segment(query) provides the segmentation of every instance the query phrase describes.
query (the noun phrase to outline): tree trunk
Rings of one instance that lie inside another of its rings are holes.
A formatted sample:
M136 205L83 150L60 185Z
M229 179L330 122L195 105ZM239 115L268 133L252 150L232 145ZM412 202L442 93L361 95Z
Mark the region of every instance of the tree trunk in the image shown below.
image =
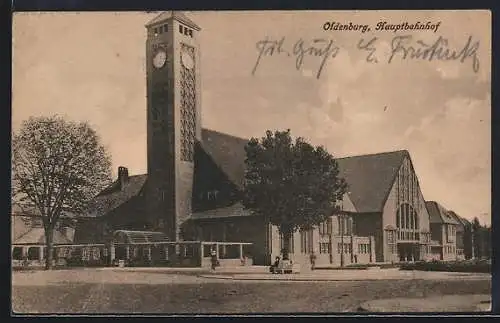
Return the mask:
M291 231L289 230L283 231L283 235L282 233L283 239L283 248L282 253L283 259L289 259L290 247L290 242L292 235Z
M45 261L45 270L51 270L53 266L52 267L53 259L53 238L54 228L50 226L49 225L46 229L45 227L46 245L47 255Z

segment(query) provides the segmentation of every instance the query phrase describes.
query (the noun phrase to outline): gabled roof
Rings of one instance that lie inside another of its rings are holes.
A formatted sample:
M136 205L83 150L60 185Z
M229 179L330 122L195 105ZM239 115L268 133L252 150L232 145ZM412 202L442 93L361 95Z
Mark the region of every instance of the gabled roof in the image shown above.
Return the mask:
M405 157L409 157L408 151L404 150L390 152L348 157L338 158L337 162L339 166L340 176L344 178L348 185L348 194L357 211L361 213L370 212L381 212L392 187L398 171Z
M472 224L472 222L462 217L458 216L458 217L464 226L471 226Z
M34 216L35 216L39 213L34 206L20 204L18 203L13 203L11 206L11 211L12 215Z
M230 206L199 212L193 213L191 218L194 220L212 219L219 218L249 216L253 215L251 211L244 208L244 206L240 203L236 203Z
M249 140L207 129L202 129L201 136L201 146L206 153L212 158L215 163L228 177L234 184L241 188L243 187L245 174L245 161L246 157L245 146Z
M459 216L453 211L449 211L449 216L450 214L457 223L458 227L462 228L460 229L462 230L468 225L467 222L469 222Z
M144 175L137 175L129 176L129 180L122 189L118 179L100 193L90 202L89 207L85 215L90 217L101 216L106 214L117 208L139 194L142 190L147 180L147 175L143 174Z
M120 230L116 230L113 235L117 243L133 243L131 244L144 243L165 242L169 241L168 237L162 232L148 231L142 231Z
M167 11L160 14L146 24L146 28L147 27L164 22L170 19L174 19L198 31L202 29L194 22L181 12L175 11Z
M11 214L15 216L36 217L40 217L40 213L39 211L35 206L27 204L16 203L12 203L11 208ZM76 216L76 214L72 212L65 210L63 210L60 215L60 218L72 218Z
M454 225L460 224L455 219L451 213L438 203L434 201L426 201L425 203L427 210L429 214L429 219L430 223L435 223L444 224L442 223L451 224L456 224Z
M12 236L13 240L12 244L45 244L45 233L44 228L40 228L36 227L29 230L20 236L15 238ZM64 235L64 234L57 230L53 230L53 244L69 244L73 242Z
M246 154L244 148L248 140L211 130L206 129L202 129L201 143L200 144L203 150L211 157L214 162L229 179L232 182L242 189L245 175L245 162ZM119 180L114 181L111 185L98 194L91 202L88 210L85 215L92 217L104 215L119 207L134 197L140 194L147 180L147 174L129 176L129 181L122 190Z
M20 237L28 232L31 228L30 222L29 220L28 222L26 217L18 216L12 216L11 219L11 236L13 241L14 241Z

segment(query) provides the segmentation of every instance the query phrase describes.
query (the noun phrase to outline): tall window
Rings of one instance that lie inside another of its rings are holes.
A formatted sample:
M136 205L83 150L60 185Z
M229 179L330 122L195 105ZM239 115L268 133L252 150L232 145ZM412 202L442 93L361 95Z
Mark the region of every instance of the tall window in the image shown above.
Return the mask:
M331 245L329 243L321 242L319 246L320 252L320 254L327 254L331 253Z
M320 236L321 235L328 235L332 233L332 222L331 217L325 221L323 222L318 226Z
M292 233L289 238L288 243L288 248L289 253L294 253L294 234ZM281 250L280 251L284 249L285 245L285 240L282 233L280 233L279 236Z
M313 240L312 235L313 237L313 231L311 230L302 230L300 231L301 245L301 253L305 253L307 254L312 252L313 248Z
M338 216L338 235L352 235L353 229L353 221L352 217L348 216Z
M418 219L418 215L415 210L411 205L407 203L402 203L398 209L396 217L396 223L397 229L410 230L414 231L418 230L419 226Z

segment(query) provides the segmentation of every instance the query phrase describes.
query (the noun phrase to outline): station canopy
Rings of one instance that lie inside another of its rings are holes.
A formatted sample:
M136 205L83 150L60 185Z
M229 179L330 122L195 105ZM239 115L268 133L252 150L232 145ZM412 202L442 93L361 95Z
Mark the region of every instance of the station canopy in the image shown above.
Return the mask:
M168 242L169 240L167 236L163 232L145 231L136 231L122 230L118 230L114 232L113 236L116 243L138 244L139 243L149 243Z

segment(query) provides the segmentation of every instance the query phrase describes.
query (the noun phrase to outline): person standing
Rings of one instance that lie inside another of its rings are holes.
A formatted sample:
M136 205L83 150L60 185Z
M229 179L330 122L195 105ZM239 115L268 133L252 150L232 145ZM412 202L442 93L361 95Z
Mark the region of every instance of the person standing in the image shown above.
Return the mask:
M212 271L215 271L217 264L217 253L215 249L216 248L212 248L211 253L211 267Z
M311 270L315 270L316 256L314 252L314 250L310 255Z

